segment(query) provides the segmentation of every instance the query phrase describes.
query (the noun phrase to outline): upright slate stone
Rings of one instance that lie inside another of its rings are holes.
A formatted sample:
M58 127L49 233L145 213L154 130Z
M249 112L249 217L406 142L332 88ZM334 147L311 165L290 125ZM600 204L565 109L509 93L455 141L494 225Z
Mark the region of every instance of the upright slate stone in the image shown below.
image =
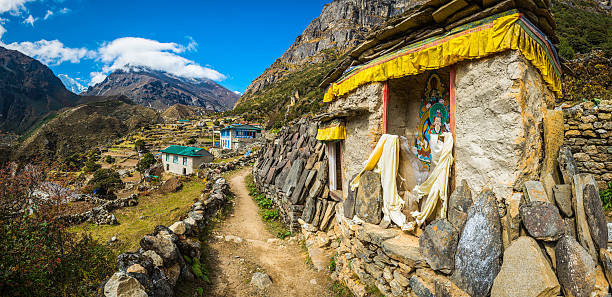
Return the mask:
M471 190L466 180L462 180L461 184L455 188L449 199L448 214L448 219L455 228L460 233L464 226L467 219L467 214L469 209L473 203Z
M303 170L297 183L296 187L291 196L290 202L295 205L300 205L304 202L302 198L304 189L305 188L306 180L310 172L311 171L304 169L306 170Z
M576 240L569 236L563 236L558 242L555 249L556 259L556 267L558 279L566 296L583 297L589 297L594 288L596 275L595 268L595 263L589 254Z
M567 184L561 185L553 185L553 195L556 203L562 213L567 217L571 217L574 215L572 207L571 185Z
M380 174L370 171L366 171L361 176L359 182L359 188L356 201L355 208L356 215L363 220L369 223L375 224L379 224L382 218L382 208L383 204L382 189Z
M291 197L298 183L300 177L302 173L304 166L304 159L296 159L292 164L284 183L282 190L288 197Z
M438 271L448 274L452 272L455 264L455 253L458 241L458 233L454 226L446 219L438 219L426 226L422 234L419 239L419 250L431 268Z
M316 211L316 203L315 199L309 197L306 201L301 219L310 224L312 222Z
M603 210L602 202L597 189L593 184L587 184L584 189L584 208L592 239L596 249L598 250L607 248L608 236L606 219Z
M348 191L347 197L343 204L344 217L350 219L352 219L355 214L355 202L358 189L357 187L354 191L352 191L350 185L347 185L347 193ZM356 174L350 179L349 183L358 175Z
M577 174L578 170L574 159L569 146L564 145L560 147L558 158L559 168L562 174L563 178L565 184L571 184L573 181L573 176Z
M455 270L451 279L456 285L470 295L475 297L488 296L490 290L495 278L499 272L501 267L502 246L501 233L501 224L495 196L490 189L485 189L480 194L468 212L468 216L458 244L455 259Z

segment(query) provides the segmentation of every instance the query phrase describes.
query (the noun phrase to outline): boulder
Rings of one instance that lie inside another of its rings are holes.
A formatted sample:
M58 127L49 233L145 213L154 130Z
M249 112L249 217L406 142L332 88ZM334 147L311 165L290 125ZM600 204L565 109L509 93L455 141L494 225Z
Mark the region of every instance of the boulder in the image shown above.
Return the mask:
M504 253L502 267L494 282L491 292L491 296L502 297L532 297L557 296L560 292L560 286L555 274L548 261L543 253L534 239L523 235L511 243Z
M538 240L551 241L556 241L564 234L565 228L564 222L558 211L557 207L550 203L537 201L525 204L520 207L520 214L524 225L530 235Z
M595 263L589 254L573 237L565 235L559 240L555 249L556 259L557 264L556 267L558 280L562 287L565 296L580 297L585 297L590 296L594 288L596 275L595 268Z
M538 181L525 181L523 192L525 196L526 202L533 202L538 201L545 202L549 202L546 192L542 183Z
M571 217L574 215L572 207L572 198L571 185L567 184L561 185L553 185L553 195L556 203L559 209L563 215L567 217Z
M145 235L140 242L140 246L145 250L153 250L157 254L163 259L164 265L168 265L176 262L178 257L178 252L177 247L174 243L169 237L163 236L157 236Z
M454 191L451 195L449 199L448 210L448 219L458 232L462 231L464 226L467 219L467 213L473 202L471 190L466 180L462 180L461 184L456 187Z
M117 267L119 271L124 272L130 267L136 264L140 265L146 269L153 269L153 263L150 259L143 255L137 252L127 252L121 254L117 256Z
M435 270L440 271L447 274L451 273L454 267L455 257L455 253L459 236L457 231L449 221L445 219L438 219L426 226L422 234L419 239L419 250L431 268Z
M607 248L608 239L607 224L605 215L603 212L603 208L599 192L596 186L592 184L587 184L584 189L584 208L588 225L590 230L590 234L596 249L598 250L603 248Z
M178 235L182 235L186 233L187 233L187 227L185 223L181 221L177 221L179 222L175 222L175 223L168 227L172 232Z
M104 286L104 296L109 297L148 297L144 287L134 278L122 272L116 272L106 283Z
M163 260L155 251L151 250L147 250L142 253L142 255L150 258L154 266L159 267L163 266Z
M265 289L266 288L272 284L272 281L268 275L264 273L260 272L255 272L252 276L251 282L249 283L254 286L261 290Z
M434 280L435 294L433 294L437 297L470 297L470 296L445 277L437 276Z
M387 256L400 262L408 265L413 267L424 264L425 261L419 251L418 238L414 236L408 234L400 233L399 235L393 238L385 240L381 243L382 250Z
M370 171L366 171L361 175L359 182L359 188L356 201L355 208L356 215L363 220L369 223L375 224L379 224L382 217L382 208L383 204L382 189L380 174Z
M574 177L578 172L578 170L570 148L568 145L562 145L559 150L559 154L557 160L559 164L559 168L562 174L563 180L565 184L572 184Z
M409 283L411 290L412 288L412 293L418 297L434 297L434 291L435 293L434 285L426 282L414 274L410 279Z
M137 273L146 274L147 272L145 268L142 265L138 264L134 264L127 268L126 272L129 273Z
M390 239L398 235L398 231L391 229L386 229L382 228L377 225L367 223L363 223L361 228L357 229L356 236L360 241L364 242L368 242L373 244L377 246L381 245L384 240Z
M495 196L490 189L485 189L480 194L468 212L468 216L458 244L455 256L455 269L451 279L457 286L470 295L476 297L488 295L494 280L501 268L502 243L501 238L501 226L497 204Z
M163 193L167 193L176 192L182 188L182 184L178 178L176 177L172 177L164 182L164 184L160 187L160 191Z

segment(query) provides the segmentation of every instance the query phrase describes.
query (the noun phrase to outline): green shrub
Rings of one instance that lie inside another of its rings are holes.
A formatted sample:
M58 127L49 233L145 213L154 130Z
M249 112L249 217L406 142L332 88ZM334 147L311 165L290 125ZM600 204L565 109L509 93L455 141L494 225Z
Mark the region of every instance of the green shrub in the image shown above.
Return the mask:
M277 209L273 209L273 210L268 209L263 211L263 216L264 220L270 221L268 220L276 220L280 218L279 212Z
M149 152L144 155L139 161L137 165L137 170L142 173L143 173L153 165L157 162L154 156L154 155Z
M94 172L101 168L101 165L95 162L94 158L89 158L85 163L83 169L86 172Z
M604 210L608 210L612 209L612 182L609 182L608 184L608 188L604 190L600 191L600 195L602 202Z
M97 190L97 194L102 195L109 195L113 194L116 190L123 189L124 185L118 172L112 169L98 169L94 174L93 178L89 181L89 185L91 185L94 190Z
M105 159L105 162L109 164L115 163L116 161L117 160L113 157L109 155L107 155Z
M64 231L57 226L53 226L45 222L27 218L12 220L0 221L0 231L3 235L0 239L0 296L94 296L97 285L112 273L115 267L115 255L108 249L95 241L88 235L80 237Z

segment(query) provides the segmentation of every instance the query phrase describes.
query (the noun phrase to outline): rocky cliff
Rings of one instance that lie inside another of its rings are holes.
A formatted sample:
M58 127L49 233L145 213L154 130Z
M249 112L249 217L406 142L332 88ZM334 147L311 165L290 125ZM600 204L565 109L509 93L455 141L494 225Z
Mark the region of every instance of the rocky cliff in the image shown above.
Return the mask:
M0 47L0 131L14 132L20 134L26 131L45 115L51 111L57 110L66 106L74 105L79 99L77 95L67 90L62 83L47 66L34 59L14 50L10 50Z
M323 9L320 16L314 19L283 55L278 59L246 89L245 94L253 93L273 84L291 72L301 69L300 65L307 63L318 63L327 59L324 51L333 49L344 52L363 41L370 30L381 24L388 18L399 14L423 1L415 0L336 0L326 5Z
M154 70L146 67L138 67L128 66L128 68L114 71L102 82L88 89L85 95L101 96L120 95L125 95L133 101L138 104L157 109L164 109L175 104L193 105L216 111L223 111L231 108L240 96L209 79L197 79L178 77L166 72Z

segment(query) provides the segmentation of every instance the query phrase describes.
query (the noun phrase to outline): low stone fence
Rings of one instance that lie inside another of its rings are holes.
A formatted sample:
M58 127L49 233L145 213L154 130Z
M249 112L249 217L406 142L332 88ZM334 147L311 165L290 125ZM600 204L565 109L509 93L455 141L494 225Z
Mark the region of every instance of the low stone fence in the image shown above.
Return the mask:
M261 192L267 195L279 208L284 222L293 230L299 230L298 218L311 223L314 229L327 230L333 214L335 206L341 199L330 195L328 183L328 163L324 145L316 140L318 124L303 119L283 128L277 135L276 139L270 142L258 152L258 157L253 168L253 176L256 184Z
M179 280L193 281L201 273L198 266L201 250L201 245L198 239L198 235L209 222L228 201L230 193L227 181L217 175L214 179L210 178L208 186L212 189L205 201L198 201L193 204L186 218L167 227L159 225L154 229L153 233L144 236L140 241L140 247L137 251L120 254L117 259L117 265L118 271L102 284L101 296L111 297L122 296L174 296L175 287Z
M107 200L98 198L88 195L81 195L79 200L88 201L100 205L80 214L75 214L62 216L58 219L68 226L80 224L84 222L89 222L100 225L101 224L116 224L118 223L114 215L110 213L111 211L122 207L133 206L138 205L138 195L133 194L128 197L112 200Z
M598 104L591 102L584 102L570 106L564 107L563 112L565 124L565 143L570 146L578 167L581 172L594 174L600 190L606 189L609 182L612 182L612 102L603 100Z

